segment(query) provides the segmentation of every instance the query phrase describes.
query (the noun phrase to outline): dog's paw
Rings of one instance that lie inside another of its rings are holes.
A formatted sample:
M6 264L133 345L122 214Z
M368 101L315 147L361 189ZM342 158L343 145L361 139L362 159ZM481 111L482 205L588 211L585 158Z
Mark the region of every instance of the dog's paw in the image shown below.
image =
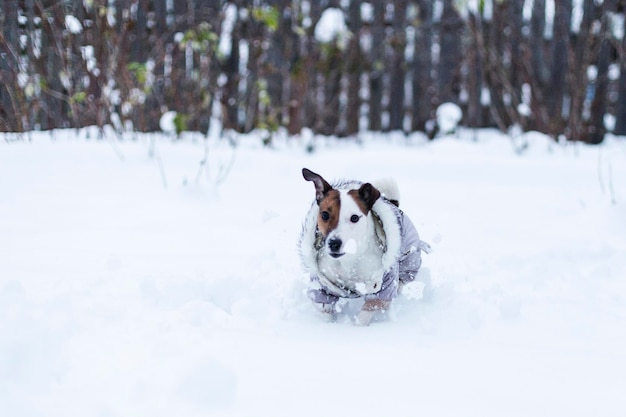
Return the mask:
M323 303L318 305L320 310L322 313L331 314L335 314L336 312L335 304L323 304Z
M322 315L327 321L335 321L336 319L337 313L337 309L335 304L318 303L314 303L314 304L316 308Z
M355 318L355 325L362 326L368 326L373 320L379 316L384 316L390 307L391 301L374 299L372 300L367 300L363 305L360 311Z
M372 320L377 313L377 311L374 311L362 310L356 315L354 323L357 326L362 326L364 327L369 326L372 321Z

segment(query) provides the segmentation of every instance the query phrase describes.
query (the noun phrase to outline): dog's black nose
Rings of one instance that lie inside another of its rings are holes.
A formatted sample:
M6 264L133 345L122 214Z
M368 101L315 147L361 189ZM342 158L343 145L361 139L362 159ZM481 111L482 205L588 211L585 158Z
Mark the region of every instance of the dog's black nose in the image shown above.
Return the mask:
M342 243L341 239L337 238L334 238L329 240L328 245L331 252L338 252L340 249L342 245Z

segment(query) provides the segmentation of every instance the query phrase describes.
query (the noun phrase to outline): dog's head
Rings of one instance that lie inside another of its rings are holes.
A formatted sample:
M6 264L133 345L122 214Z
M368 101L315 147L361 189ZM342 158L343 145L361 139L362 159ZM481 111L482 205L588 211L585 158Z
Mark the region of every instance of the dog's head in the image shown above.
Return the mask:
M358 254L367 247L364 243L368 241L374 229L372 216L370 214L373 205L380 196L380 192L369 183L362 184L358 189L348 190L338 190L334 188L320 175L305 168L302 171L304 179L314 183L316 200L319 207L317 222L318 228L323 237L328 254L334 258L339 258L346 254Z

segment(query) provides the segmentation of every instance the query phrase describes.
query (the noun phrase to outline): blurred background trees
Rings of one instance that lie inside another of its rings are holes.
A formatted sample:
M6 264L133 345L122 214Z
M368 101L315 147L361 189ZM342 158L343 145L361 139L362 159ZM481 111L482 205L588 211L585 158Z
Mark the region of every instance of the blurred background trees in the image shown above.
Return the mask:
M625 0L375 0L365 1L343 0L233 0L4 0L0 16L0 131L21 131L112 125L118 130L158 131L161 115L174 110L176 130L206 132L213 118L221 121L223 128L245 133L258 128L269 136L280 128L297 135L304 127L323 135L352 136L363 130L382 131L423 132L432 137L437 135L436 111L441 103L452 102L462 108L464 127L496 127L501 130L539 130L555 137L600 144L608 130L626 136Z

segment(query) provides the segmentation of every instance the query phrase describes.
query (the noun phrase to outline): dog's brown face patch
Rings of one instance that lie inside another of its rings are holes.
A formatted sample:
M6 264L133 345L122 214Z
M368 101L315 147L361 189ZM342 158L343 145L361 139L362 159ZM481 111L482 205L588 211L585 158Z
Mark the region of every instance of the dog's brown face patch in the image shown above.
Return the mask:
M324 197L319 203L318 226L320 231L325 238L329 233L337 227L339 221L340 205L340 195L339 191L333 189L328 191Z
M359 196L358 190L351 190L349 191L348 192L348 196L349 195L353 198L360 210L363 214L367 215L367 214L369 210L366 204Z
M359 208L363 213L367 215L372 208L375 202L380 196L380 192L369 183L364 183L360 188L356 190L351 190L347 192L354 200Z

